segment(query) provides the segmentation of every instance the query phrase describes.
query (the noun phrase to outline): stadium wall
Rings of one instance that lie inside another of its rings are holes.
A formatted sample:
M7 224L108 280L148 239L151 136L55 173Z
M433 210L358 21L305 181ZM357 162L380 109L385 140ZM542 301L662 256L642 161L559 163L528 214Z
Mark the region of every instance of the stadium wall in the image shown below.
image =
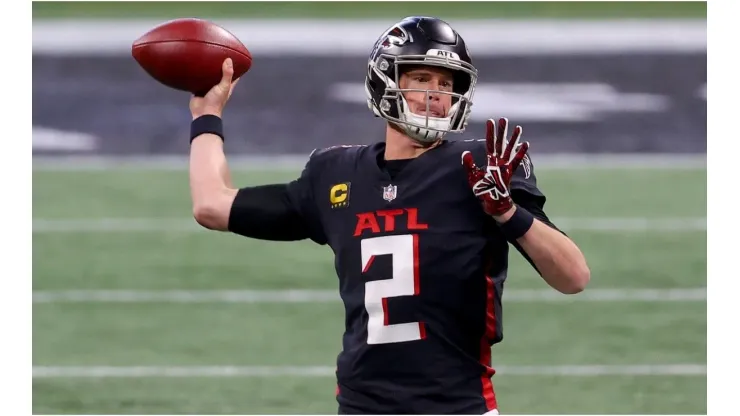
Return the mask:
M471 124L462 138L482 137L485 118L505 116L522 125L535 153L635 154L702 154L706 152L706 22L701 20L528 21L460 20L449 20L466 37L480 74ZM161 20L141 20L40 20L33 23L33 93L34 155L159 156L187 154L189 119L187 94L167 89L149 78L130 56L130 43ZM225 113L228 153L234 155L308 154L313 148L345 143L367 143L382 139L383 124L367 110L362 89L367 54L378 35L387 27L387 20L310 20L296 21L215 19L239 37L254 52L254 67L240 84Z

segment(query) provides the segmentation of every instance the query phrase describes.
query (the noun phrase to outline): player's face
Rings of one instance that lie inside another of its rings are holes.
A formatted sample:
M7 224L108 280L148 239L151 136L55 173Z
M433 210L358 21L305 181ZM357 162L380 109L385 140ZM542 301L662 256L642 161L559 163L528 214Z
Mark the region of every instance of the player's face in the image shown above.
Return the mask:
M453 84L453 75L451 71L445 68L430 67L415 67L403 73L399 82L401 89L417 89L435 91L452 92ZM428 112L430 117L446 117L452 104L452 95L435 93L430 92L428 100L429 102L429 110ZM403 93L407 101L412 112L419 115L427 115L427 94L422 91L407 91Z

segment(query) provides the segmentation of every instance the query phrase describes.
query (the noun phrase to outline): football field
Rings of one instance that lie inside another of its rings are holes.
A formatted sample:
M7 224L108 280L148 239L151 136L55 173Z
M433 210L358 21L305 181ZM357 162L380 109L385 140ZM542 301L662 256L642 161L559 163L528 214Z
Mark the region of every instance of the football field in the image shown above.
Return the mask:
M330 249L306 242L288 243L265 242L199 229L191 217L187 170L109 168L104 170L33 170L33 366L33 413L81 414L274 413L336 413L334 365L340 346L344 318ZM690 169L614 168L536 168L540 186L549 198L545 211L583 248L593 274L586 292L568 297L552 291L515 251L504 298L504 341L493 348L494 381L502 413L660 413L665 414L706 413L706 170L702 167ZM299 170L233 170L234 183L240 186L291 180Z

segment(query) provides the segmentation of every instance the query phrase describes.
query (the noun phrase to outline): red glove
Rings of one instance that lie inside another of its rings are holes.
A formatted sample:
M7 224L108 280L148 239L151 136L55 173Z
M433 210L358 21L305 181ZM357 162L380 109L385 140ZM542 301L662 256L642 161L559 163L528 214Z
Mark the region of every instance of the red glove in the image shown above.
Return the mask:
M462 152L462 162L468 173L468 181L475 195L482 201L485 212L493 216L501 216L510 210L514 204L510 194L510 185L513 174L519 166L529 147L529 142L519 143L519 139L522 133L522 126L516 126L510 140L506 140L508 122L507 118L500 118L497 127L493 119L487 120L486 131L487 166L485 170L477 167L474 162L473 155L468 151ZM518 146L518 149L512 158L512 153Z

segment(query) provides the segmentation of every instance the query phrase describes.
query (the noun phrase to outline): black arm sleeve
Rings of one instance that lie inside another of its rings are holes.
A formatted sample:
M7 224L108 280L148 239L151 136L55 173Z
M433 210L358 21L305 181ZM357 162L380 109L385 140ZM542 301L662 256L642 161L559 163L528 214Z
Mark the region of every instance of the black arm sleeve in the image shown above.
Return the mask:
M265 240L282 241L292 241L310 239L319 244L328 244L321 222L320 216L314 199L313 184L317 163L310 158L300 177L286 184L275 184L241 188L238 192L231 209L229 220L229 231L243 236Z
M294 208L289 197L287 184L276 184L242 188L238 192L232 206L229 218L229 231L244 236L258 239L278 241L293 241L305 239L310 237L309 229L299 214Z

